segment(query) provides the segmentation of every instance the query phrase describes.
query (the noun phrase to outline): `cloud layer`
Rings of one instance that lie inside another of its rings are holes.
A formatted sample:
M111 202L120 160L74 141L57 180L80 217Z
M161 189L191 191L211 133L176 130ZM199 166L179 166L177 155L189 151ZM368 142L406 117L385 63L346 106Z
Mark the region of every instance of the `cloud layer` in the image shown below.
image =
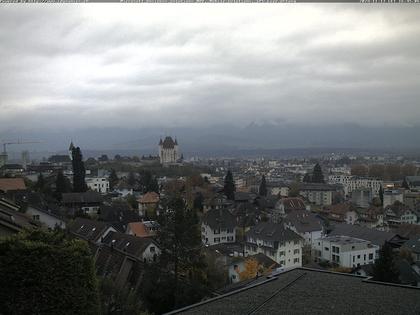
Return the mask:
M366 126L412 126L418 124L420 116L420 59L420 12L410 6L386 5L263 5L259 4L203 5L124 5L108 4L43 6L39 5L22 6L2 4L0 15L0 131L35 130L49 128L138 127L194 127L230 124L245 126L251 123L322 125L346 123L354 123Z

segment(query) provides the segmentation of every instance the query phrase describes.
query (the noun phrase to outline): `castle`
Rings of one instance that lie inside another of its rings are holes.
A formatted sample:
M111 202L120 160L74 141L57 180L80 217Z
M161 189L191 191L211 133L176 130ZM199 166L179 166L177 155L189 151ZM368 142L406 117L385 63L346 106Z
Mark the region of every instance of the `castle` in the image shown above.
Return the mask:
M178 147L177 139L173 140L171 136L166 136L164 140L160 139L159 144L159 153L160 163L164 164L175 163L180 159Z

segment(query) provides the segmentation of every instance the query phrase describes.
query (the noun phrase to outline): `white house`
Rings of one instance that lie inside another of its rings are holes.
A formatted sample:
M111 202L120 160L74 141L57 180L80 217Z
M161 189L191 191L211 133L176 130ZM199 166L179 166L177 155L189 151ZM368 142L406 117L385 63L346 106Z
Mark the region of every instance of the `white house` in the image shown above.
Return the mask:
M103 177L89 177L91 178L86 178L86 183L89 189L103 194L107 193L109 190L109 182L107 178Z
M226 209L211 209L204 214L202 220L201 229L202 243L206 245L213 245L223 243L232 243L236 241L236 220L234 216Z
M364 177L360 177L348 175L330 175L328 178L328 182L331 184L341 184L343 187L345 195L349 195L353 190L364 188L371 190L373 197L374 197L379 195L379 191L383 184L383 181L375 178Z
M66 224L65 221L55 214L46 210L45 210L30 206L29 205L25 213L31 216L33 220L41 222L47 226L48 228L53 229L57 227L64 229L66 228Z
M322 237L323 235L323 227L321 219L314 214L308 211L304 210L297 210L291 212L287 214L283 221L286 228L289 228L301 236L305 241L305 245L311 245L313 241Z
M326 261L337 264L342 267L351 268L357 267L363 265L374 263L379 246L373 244L369 241L351 237L339 235L334 236L330 236L318 239L313 242L314 253L317 260L322 261Z
M335 187L327 184L317 183L302 183L299 188L299 194L305 198L311 203L318 205L328 206L332 204L332 196L334 191L336 190Z
M283 267L289 268L302 266L302 248L304 243L304 239L296 233L280 224L268 222L261 222L250 229L246 234L246 239L245 252L246 256L262 253L272 259Z

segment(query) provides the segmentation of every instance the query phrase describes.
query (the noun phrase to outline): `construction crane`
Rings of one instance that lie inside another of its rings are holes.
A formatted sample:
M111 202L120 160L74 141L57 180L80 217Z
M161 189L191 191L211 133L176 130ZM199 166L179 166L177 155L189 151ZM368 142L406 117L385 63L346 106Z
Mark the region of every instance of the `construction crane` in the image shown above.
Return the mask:
M24 144L41 143L41 141L23 141L19 139L18 141L12 142L4 142L2 143L3 147L3 151L0 155L0 167L5 164L7 164L8 157L7 150L7 145Z

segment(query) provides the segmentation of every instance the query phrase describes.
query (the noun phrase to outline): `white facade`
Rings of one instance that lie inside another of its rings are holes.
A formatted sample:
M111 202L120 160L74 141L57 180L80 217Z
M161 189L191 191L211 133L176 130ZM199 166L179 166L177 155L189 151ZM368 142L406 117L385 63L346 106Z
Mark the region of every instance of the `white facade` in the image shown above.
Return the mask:
M385 190L383 196L383 206L384 208L388 206L392 205L397 201L404 203L404 196L402 191L395 189L391 189L389 190Z
M352 268L373 263L377 257L377 254L379 250L379 246L371 244L369 241L359 239L345 236L328 236L330 237L321 238L313 242L313 248L315 253L315 257L319 260L335 263L341 267Z
M165 137L164 141L160 140L159 145L159 154L160 162L161 164L165 164L176 163L179 159L179 152L177 140L173 141L171 137Z
M108 192L109 190L109 182L107 178L103 177L95 177L91 178L86 178L86 183L89 189L103 194Z
M362 177L358 177L350 175L331 175L327 178L330 184L339 184L343 185L345 195L349 195L353 190L365 188L372 190L373 197L378 196L380 188L382 187L383 181L378 179L372 178Z
M225 228L227 229L213 229L208 225L202 223L201 228L202 243L205 245L209 245L209 246L218 244L223 243L232 243L236 241L236 228L231 229Z
M246 256L253 255L260 253L264 254L278 263L283 267L287 268L300 267L302 266L302 253L303 241L299 240L294 240L279 242L278 246L276 249L273 242L267 242L262 239L254 239L247 237L247 242L246 246L245 251Z
M47 226L48 228L53 229L57 227L64 229L66 228L66 225L64 221L57 217L53 215L29 206L26 211L26 214L30 215L33 220L41 222Z
M303 190L298 193L303 197L306 198L308 201L317 205L323 205L327 206L332 204L332 191L330 190L322 190L324 191L316 190Z

